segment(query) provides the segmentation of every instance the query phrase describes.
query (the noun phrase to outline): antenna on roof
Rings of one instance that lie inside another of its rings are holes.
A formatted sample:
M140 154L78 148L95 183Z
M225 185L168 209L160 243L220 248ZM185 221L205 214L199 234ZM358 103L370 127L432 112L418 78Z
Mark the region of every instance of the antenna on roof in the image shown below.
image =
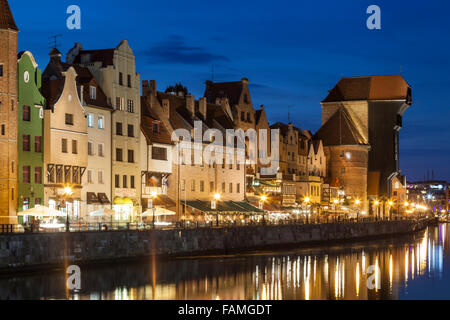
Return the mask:
M57 49L58 46L60 46L60 44L58 44L57 39L58 37L62 37L62 34L58 34L58 35L51 36L48 38L52 39L54 39L49 42L49 48L53 48Z

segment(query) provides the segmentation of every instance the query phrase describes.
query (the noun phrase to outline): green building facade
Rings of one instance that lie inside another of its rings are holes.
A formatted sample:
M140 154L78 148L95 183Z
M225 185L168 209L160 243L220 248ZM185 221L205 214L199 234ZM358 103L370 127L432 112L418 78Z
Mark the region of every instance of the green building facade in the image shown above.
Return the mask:
M46 172L43 164L44 150L43 123L45 100L40 91L41 87L41 70L37 68L37 65L33 56L29 51L19 53L18 62L18 128L18 212L43 204L44 198L44 173ZM19 223L23 222L21 218L19 218Z

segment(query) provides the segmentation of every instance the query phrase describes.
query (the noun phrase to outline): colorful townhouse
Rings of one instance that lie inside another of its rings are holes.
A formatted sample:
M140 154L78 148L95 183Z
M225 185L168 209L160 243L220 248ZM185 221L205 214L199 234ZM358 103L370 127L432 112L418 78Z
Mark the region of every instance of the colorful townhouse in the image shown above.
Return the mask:
M43 161L44 142L43 139L43 124L45 100L41 93L41 72L33 56L29 51L19 53L18 59L18 106L17 110L18 124L18 213L42 204L43 204L44 196L43 175L45 171Z

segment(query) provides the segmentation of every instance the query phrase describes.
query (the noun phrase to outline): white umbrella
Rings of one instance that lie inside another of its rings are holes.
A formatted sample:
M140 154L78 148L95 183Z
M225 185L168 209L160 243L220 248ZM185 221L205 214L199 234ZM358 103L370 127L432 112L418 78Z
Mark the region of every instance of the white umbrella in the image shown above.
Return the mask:
M37 206L35 207L18 213L18 216L24 216L45 217L65 217L68 215L67 214L61 211L59 211L55 209L43 206Z
M155 213L154 216L171 216L176 215L176 213L167 209L158 207L155 209ZM153 216L153 209L149 209L143 213L142 212L142 216Z
M107 208L104 208L99 210L91 212L89 215L92 217L96 217L111 216L116 214L116 212L112 210Z

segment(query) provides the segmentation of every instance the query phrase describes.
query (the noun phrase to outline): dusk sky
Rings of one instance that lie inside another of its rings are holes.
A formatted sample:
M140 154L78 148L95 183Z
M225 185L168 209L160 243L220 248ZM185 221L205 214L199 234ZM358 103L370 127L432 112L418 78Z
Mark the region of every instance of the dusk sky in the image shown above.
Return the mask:
M401 74L412 87L413 105L405 114L400 144L401 151L400 167L410 180L423 179L427 169L434 169L435 178L450 180L450 133L449 124L450 112L448 94L450 86L450 25L449 21L450 3L446 1L285 1L234 1L167 0L91 1L9 0L19 30L19 50L31 50L42 70L48 64L49 36L63 34L58 40L60 51L65 55L75 42L81 42L85 49L115 48L123 38L128 40L136 56L137 67L142 80L157 79L159 91L171 84L181 81L196 97L203 96L205 80L211 80L214 65L214 81L236 81L246 76L250 81L254 108L265 105L270 123L288 120L288 110L291 106L291 120L296 126L316 132L321 123L321 101L342 76L355 76L389 74ZM73 3L81 8L81 30L72 31L66 28L66 8ZM381 9L381 30L366 29L367 6L377 4Z

